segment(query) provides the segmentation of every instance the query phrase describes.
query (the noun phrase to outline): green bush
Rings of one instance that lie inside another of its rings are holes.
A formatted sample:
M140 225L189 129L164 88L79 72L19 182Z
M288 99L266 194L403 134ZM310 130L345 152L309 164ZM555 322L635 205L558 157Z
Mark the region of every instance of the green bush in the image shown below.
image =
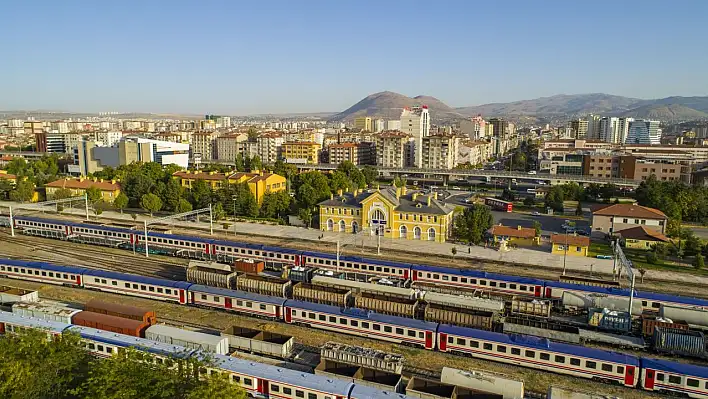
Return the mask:
M654 252L650 252L646 255L646 259L647 263L652 264L656 264L660 261L659 260L657 256Z

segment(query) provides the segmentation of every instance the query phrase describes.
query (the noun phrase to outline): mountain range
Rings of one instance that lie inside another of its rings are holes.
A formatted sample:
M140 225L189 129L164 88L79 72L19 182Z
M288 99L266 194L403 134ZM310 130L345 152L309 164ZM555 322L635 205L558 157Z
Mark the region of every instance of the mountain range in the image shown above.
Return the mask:
M410 97L395 92L385 91L369 95L349 108L328 118L334 121L350 121L359 116L368 116L386 119L398 119L402 108L420 105L428 105L432 120L438 123L449 122L480 114L486 117L505 117L513 120L537 122L584 116L588 114L653 119L665 121L680 121L702 119L708 119L708 97L682 97L678 96L648 100L598 93L567 95L562 94L548 97L504 103L495 103L473 106L453 108L434 97L422 95Z

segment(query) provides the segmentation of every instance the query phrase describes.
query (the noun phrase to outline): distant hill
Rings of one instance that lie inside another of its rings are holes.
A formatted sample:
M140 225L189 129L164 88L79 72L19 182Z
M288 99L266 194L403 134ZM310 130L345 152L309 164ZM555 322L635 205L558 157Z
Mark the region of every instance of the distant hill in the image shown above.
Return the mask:
M638 107L623 113L620 116L637 118L670 121L680 121L702 119L708 118L708 113L681 105L675 104L666 105L656 104L650 104Z
M341 113L336 114L329 118L331 121L351 121L357 117L362 116L367 116L386 119L399 119L402 109L406 107L425 105L429 106L429 111L431 115L431 120L439 122L460 119L464 117L455 110L434 97L426 96L409 97L401 94L389 91L386 91L372 94L363 99Z

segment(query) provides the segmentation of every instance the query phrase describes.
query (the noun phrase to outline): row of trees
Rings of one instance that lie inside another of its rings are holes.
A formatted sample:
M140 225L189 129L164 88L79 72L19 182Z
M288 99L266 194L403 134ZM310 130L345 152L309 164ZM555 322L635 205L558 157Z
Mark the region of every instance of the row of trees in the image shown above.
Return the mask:
M585 201L602 199L606 201L623 193L617 186L610 184L608 185L590 184L585 188L576 183L572 182L564 184L551 186L544 199L544 205L558 212L562 212L564 207L563 205L564 201Z
M13 158L7 165L6 169L8 173L17 176L17 183L13 186L7 179L0 179L0 199L5 200L10 200L18 202L25 202L29 201L33 198L36 186L41 186L58 178L59 171L58 158L55 154L51 156L45 156L38 160L32 162L28 162L23 158Z
M0 397L10 399L40 398L47 399L111 399L140 397L147 399L246 399L246 392L241 388L230 383L226 377L215 373L208 377L198 378L196 371L208 366L209 360L204 361L177 359L172 359L166 362L156 362L153 355L133 350L120 351L107 359L99 359L92 356L86 351L78 334L70 333L62 335L60 339L48 340L45 332L29 330L18 335L10 334L0 340L0 378Z
M708 188L701 186L690 186L678 181L659 181L652 175L645 181L640 184L636 191L636 198L639 204L644 206L651 207L658 209L665 213L676 224L683 222L695 222L705 224L708 220ZM672 232L677 233L675 225Z

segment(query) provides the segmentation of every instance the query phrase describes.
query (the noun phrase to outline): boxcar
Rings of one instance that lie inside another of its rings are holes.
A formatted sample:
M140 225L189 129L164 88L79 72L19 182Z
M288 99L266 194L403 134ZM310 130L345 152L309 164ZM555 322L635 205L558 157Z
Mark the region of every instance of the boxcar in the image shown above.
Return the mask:
M83 311L76 314L72 317L72 324L82 326L93 328L136 337L143 337L146 329L150 324L141 321L87 311Z

